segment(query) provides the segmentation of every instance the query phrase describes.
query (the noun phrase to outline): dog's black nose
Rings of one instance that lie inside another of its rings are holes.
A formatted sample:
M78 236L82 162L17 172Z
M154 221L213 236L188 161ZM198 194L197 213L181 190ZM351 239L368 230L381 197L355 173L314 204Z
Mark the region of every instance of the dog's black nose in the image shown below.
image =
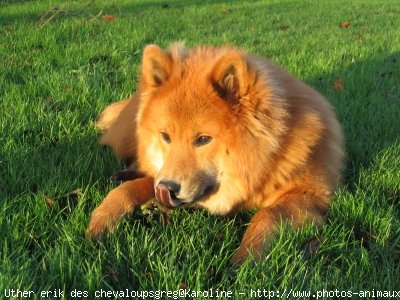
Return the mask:
M177 182L169 180L162 180L158 183L165 185L171 193L175 196L178 194L181 188L181 185Z

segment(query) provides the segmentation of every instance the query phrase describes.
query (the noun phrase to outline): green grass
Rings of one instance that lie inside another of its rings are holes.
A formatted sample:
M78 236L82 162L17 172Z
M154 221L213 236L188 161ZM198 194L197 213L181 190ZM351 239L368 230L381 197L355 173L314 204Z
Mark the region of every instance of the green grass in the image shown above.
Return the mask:
M313 291L400 290L400 276L400 3L396 1L251 1L101 1L61 1L4 1L0 5L0 255L0 299L5 297L4 289L32 290L38 300L42 291L61 289L66 294L76 291L87 291L91 299L96 291L141 290L175 290L185 286L193 290L231 290L238 298L249 299L251 289ZM85 239L84 232L91 212L112 187L107 178L122 165L109 150L98 146L94 122L98 114L107 104L127 96L134 90L143 47L150 42L165 46L175 40L183 40L190 46L201 44L235 44L249 51L272 59L326 95L334 106L345 131L348 157L343 186L335 195L326 225L318 230L307 227L296 233L284 225L265 259L257 264L251 262L235 270L228 261L237 247L249 216L226 218L213 216L201 211L176 210L166 223L158 211L139 212L119 226L117 232L101 243L93 243ZM40 17L54 5L63 10L50 19L53 10L41 24ZM336 91L331 86L338 78L344 81L344 91ZM343 21L351 21L351 26L345 30L338 25ZM117 18L105 23L102 16L109 14ZM61 196L80 188L78 195Z

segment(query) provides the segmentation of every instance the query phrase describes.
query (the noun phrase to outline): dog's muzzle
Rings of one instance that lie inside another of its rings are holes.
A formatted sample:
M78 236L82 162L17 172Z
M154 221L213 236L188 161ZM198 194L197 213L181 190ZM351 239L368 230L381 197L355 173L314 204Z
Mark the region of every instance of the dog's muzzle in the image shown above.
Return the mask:
M166 182L161 181L160 183L155 186L155 195L158 202L167 207L177 207L185 203L183 202L176 197L176 194L179 193L180 187L180 185L173 182L164 181Z

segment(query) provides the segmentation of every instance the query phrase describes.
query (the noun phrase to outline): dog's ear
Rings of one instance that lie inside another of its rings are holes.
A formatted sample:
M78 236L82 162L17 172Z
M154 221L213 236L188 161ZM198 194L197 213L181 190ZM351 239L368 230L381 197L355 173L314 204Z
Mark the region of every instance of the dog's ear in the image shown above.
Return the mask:
M237 102L248 93L249 89L254 83L256 75L256 71L252 69L245 57L238 52L232 51L225 54L217 61L211 73L211 81L214 88L222 98L233 104Z
M148 45L144 50L143 54L141 76L142 76L142 80L147 86L152 87L156 87L160 86L165 83L168 79L171 73L172 69L172 59L169 53L166 52L157 46L155 45Z

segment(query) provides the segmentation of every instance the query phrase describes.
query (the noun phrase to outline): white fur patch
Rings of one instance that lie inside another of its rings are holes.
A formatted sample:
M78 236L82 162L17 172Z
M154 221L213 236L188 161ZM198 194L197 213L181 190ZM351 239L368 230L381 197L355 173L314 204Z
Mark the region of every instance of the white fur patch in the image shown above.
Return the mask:
M242 184L241 184L240 180L232 178L228 180L225 178L220 181L220 187L217 193L213 195L205 201L198 202L199 206L206 209L213 214L225 215L231 212L234 207L240 203L244 199L245 191Z
M157 146L158 142L157 141L153 141L149 147L148 147L146 152L147 158L151 163L153 167L154 167L156 172L159 172L163 166L164 164L164 160L162 151L158 145Z

